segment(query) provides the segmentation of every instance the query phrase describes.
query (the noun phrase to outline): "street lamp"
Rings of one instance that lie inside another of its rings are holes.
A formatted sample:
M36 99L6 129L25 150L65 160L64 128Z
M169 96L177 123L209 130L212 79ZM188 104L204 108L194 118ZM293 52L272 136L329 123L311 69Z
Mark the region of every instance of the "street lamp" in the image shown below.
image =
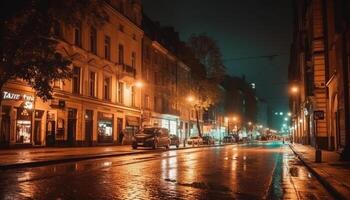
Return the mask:
M292 94L296 94L300 91L299 90L298 86L292 86L291 89Z

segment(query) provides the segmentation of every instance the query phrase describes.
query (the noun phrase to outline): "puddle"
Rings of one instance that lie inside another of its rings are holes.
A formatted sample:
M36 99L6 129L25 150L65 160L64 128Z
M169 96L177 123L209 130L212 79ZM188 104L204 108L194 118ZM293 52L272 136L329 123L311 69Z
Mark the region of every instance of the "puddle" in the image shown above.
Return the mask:
M178 185L183 186L195 188L199 189L208 190L212 190L224 192L231 192L231 189L223 185L216 184L212 183L208 183L208 184L201 182L193 182L191 183L178 183Z
M291 167L289 170L290 173L292 177L298 177L299 175L299 168L295 167Z

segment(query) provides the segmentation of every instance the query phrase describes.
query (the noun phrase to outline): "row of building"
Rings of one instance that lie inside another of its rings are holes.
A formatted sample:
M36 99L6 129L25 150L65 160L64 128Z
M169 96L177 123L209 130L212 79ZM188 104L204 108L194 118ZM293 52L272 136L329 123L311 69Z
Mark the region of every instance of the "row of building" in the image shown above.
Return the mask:
M157 126L169 129L170 133L178 135L181 140L199 133L196 124L196 114L193 107L186 99L191 94L192 74L191 68L178 57L179 47L185 45L180 40L177 32L172 27L162 27L143 14L141 1L110 0L104 2L104 8L108 16L108 21L101 27L95 27L86 22L78 23L74 26L58 22L54 26L55 35L61 40L56 50L72 60L72 77L68 80L54 81L53 86L54 90L52 99L45 102L36 95L35 91L24 82L19 80L12 80L6 84L2 92L2 111L0 139L0 145L5 147L20 146L84 146L126 144L131 142L133 134L141 127L150 126ZM204 134L211 134L217 137L222 137L227 132L227 122L224 118L226 109L231 106L220 103L220 108L210 109L205 112L200 109L199 118L200 127ZM245 81L241 80L239 86L233 89L237 92L237 105L232 111L243 115L254 112L241 109L247 107L254 109L251 105L256 103L253 89L249 90ZM219 88L230 90L230 85L226 84ZM246 95L244 91L250 90L250 95ZM250 118L254 118L252 113ZM123 132L123 141L121 136Z
M349 156L350 132L349 120L350 118L349 101L350 33L350 2L346 0L294 0L294 26L293 43L291 49L291 60L289 68L289 79L291 87L290 107L293 112L293 121L291 129L294 142L316 146L323 149L338 151L343 153L344 158Z

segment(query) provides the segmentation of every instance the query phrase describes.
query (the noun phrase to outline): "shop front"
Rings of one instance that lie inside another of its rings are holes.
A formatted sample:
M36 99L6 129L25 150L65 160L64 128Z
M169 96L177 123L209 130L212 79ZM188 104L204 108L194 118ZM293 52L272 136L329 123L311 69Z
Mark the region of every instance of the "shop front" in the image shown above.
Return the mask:
M109 144L113 143L113 114L100 112L98 114L98 125L97 123L98 131L98 143L101 144Z
M18 92L8 91L2 91L2 109L0 141L1 146L22 145L41 145L41 123L43 112L42 110L35 110L34 103L34 96L32 95Z
M135 116L128 116L128 115L125 117L126 121L126 125L124 131L124 138L123 140L124 144L131 144L134 134L139 130L140 126L140 118Z

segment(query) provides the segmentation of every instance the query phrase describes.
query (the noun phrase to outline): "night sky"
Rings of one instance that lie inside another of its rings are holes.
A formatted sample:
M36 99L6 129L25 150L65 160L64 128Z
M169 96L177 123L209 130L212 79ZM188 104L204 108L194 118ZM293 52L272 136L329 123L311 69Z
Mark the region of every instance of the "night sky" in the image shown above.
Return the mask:
M193 33L206 33L217 41L222 51L228 73L237 76L245 76L248 81L256 83L257 93L259 97L266 99L272 111L288 111L287 82L287 76L289 57L289 52L292 35L292 3L288 0L177 0L143 0L144 12L154 20L159 21L161 25L172 26L179 32L182 40L186 40ZM279 55L270 59L269 55Z

